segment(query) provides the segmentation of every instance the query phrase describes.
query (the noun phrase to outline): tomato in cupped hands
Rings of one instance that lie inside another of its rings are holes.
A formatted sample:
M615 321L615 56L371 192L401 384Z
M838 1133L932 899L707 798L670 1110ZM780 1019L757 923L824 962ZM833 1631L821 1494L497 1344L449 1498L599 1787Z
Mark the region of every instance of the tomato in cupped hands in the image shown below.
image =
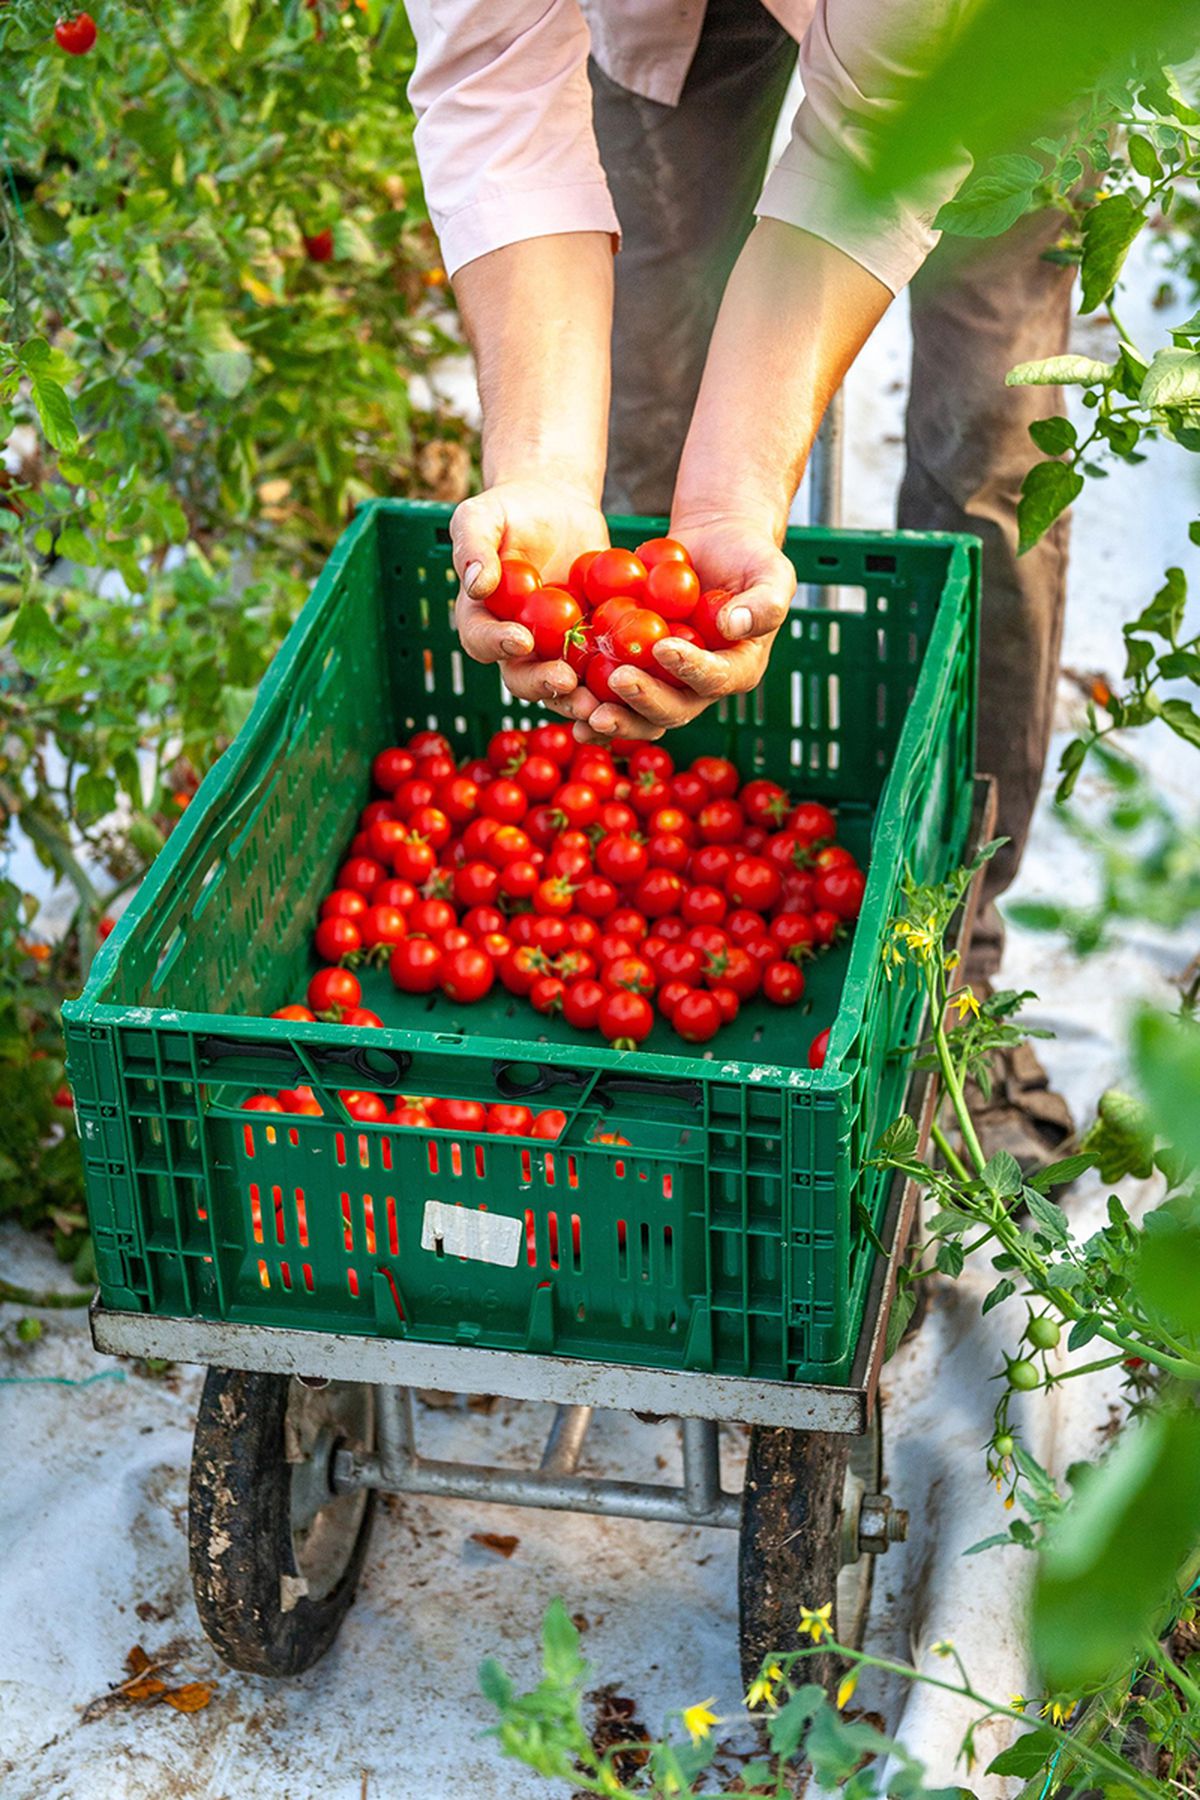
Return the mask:
M582 646L584 642L582 610L577 600L563 588L543 587L528 595L521 604L516 615L516 622L526 628L533 637L533 658L541 662L562 659L569 645Z
M605 601L617 597L628 597L637 601L644 594L647 576L646 566L630 551L614 547L600 551L590 562L584 576L584 587L587 600L594 607L598 607Z
M674 561L662 561L650 570L646 584L646 599L649 606L665 620L674 623L688 620L695 609L700 597L700 581L689 565Z
M496 619L515 621L525 601L543 587L541 577L537 570L525 560L516 558L501 558L498 585L483 603Z
M691 557L685 546L677 540L666 536L649 540L638 546L635 555L649 574L660 564L675 564L691 568Z

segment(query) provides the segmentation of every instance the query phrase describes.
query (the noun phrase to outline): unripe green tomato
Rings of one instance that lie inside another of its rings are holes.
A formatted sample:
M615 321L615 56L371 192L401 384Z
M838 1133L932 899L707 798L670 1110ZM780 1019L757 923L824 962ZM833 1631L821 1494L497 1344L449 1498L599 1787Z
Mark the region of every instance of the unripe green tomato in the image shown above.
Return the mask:
M1051 1349L1057 1346L1061 1337L1061 1329L1056 1321L1046 1316L1039 1316L1030 1320L1025 1334L1029 1342L1039 1350Z
M1039 1386L1041 1378L1036 1365L1028 1359L1020 1358L1011 1361L1008 1365L1007 1374L1009 1383L1012 1388L1022 1391L1031 1391Z
M993 1447L996 1455L1002 1459L1012 1456L1014 1449L1014 1440L1010 1433L1004 1433L994 1438Z

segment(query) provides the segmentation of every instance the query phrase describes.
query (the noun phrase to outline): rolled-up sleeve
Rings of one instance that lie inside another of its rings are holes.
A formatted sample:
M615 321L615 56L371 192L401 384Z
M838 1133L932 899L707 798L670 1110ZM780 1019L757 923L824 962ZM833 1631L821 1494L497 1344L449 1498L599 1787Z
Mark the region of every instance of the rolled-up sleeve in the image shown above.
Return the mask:
M430 211L448 274L488 252L517 241L564 232L600 230L618 236L618 223L595 141L587 63L590 36L577 0L528 0L507 5L491 0L409 0L408 11L417 43L417 64L407 92L417 117L415 145Z
M912 278L938 239L932 222L941 204L952 196L971 165L966 153L901 196L866 197L854 169L873 163L876 133L969 10L969 0L820 0L801 46L799 66L805 94L795 116L790 142L767 181L756 213L793 224L836 246L897 294Z

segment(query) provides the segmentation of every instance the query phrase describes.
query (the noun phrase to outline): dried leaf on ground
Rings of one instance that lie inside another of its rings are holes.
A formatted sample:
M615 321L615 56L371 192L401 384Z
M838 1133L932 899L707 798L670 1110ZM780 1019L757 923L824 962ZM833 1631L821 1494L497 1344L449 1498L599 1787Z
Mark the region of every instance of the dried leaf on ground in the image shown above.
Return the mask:
M471 1541L507 1559L511 1557L521 1541L517 1536L490 1532L471 1533Z

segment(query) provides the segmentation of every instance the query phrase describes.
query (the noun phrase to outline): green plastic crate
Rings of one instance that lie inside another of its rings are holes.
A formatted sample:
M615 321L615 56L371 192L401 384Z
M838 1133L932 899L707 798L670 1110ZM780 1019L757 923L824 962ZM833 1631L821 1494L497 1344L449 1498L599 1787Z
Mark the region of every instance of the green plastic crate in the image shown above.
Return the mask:
M395 994L385 972L367 976L364 1000L385 1018L385 1031L270 1021L265 1015L304 992L314 915L341 859L377 748L428 725L449 732L460 752L478 753L495 728L528 718L495 673L464 658L453 633L448 508L381 501L359 511L275 660L244 730L208 776L65 1017L102 1299L109 1308L493 1347L772 1379L846 1381L874 1254L861 1220L880 1221L886 1183L864 1163L904 1093L903 1046L917 1027L914 990L884 980L880 946L906 862L920 879L936 879L961 859L969 821L974 740L979 547L969 538L795 530L786 543L802 585L838 587L841 610L793 610L759 692L719 706L668 740L678 759L711 750L837 806L841 837L870 864L863 912L850 944L816 961L802 1007L782 1013L756 1002L701 1055L661 1026L638 1053L617 1053L497 991L479 1007ZM527 1091L570 1117L559 1144L352 1125L335 1097L345 1087L489 1098ZM309 1081L323 1098L326 1119L240 1113L246 1095ZM613 541L632 545L664 528L661 520L614 519ZM825 1069L807 1070L809 1040L836 1016Z

